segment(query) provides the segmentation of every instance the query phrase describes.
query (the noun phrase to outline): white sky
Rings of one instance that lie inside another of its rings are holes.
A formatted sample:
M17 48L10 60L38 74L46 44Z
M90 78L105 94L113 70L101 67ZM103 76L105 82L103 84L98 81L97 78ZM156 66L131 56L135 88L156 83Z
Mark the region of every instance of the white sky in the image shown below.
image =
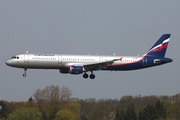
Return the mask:
M84 98L82 99L91 98L101 99L104 98L118 99L125 95L173 95L180 92L180 84L179 73L180 63L179 65L180 57L177 48L179 48L180 30L180 12L180 0L157 0L145 1L141 0L133 1L125 1L116 0L112 1L102 0L92 0L88 1L80 0L68 0L70 1L62 0L57 1L41 0L34 0L28 1L20 0L12 1L0 0L0 7L0 68L1 72L0 77L0 100L17 101L25 101L29 99L37 89L42 89L51 85L67 86L73 93L73 97ZM174 62L165 65L147 69L127 72L109 72L105 71L95 72L96 78L95 80L83 79L82 75L66 75L60 74L58 70L28 70L26 78L22 77L23 69L12 68L5 65L5 61L15 54L24 53L28 50L30 52L76 54L94 54L111 55L115 53L118 55L141 55L148 51L157 40L163 33L172 33L166 56L174 59Z

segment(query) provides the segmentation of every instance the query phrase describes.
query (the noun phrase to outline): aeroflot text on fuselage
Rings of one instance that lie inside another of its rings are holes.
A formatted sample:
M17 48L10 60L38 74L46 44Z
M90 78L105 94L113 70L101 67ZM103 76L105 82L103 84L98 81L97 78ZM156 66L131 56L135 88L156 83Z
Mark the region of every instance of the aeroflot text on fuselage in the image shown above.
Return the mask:
M89 78L94 80L95 76L93 73L93 71L103 70L116 71L134 70L146 68L160 65L172 62L172 59L168 58L165 57L165 55L168 45L170 38L170 34L163 34L155 44L151 47L149 51L142 56L117 56L113 55L113 56L87 55L83 55L55 54L49 54L33 53L29 53L14 55L11 59L6 61L6 64L9 66L19 68L23 68L24 72L23 76L26 77L27 68L28 69L59 69L60 73L67 74L83 74L83 78ZM90 71L90 75L86 74Z
M43 54L38 53L33 55L37 56L54 56L54 54L44 54Z

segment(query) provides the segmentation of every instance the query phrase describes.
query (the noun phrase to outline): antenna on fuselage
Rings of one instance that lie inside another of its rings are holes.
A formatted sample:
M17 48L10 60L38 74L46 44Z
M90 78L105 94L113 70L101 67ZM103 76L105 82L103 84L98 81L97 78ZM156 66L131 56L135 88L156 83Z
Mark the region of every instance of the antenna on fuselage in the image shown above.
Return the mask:
M28 51L25 52L28 53Z
M116 54L117 53L112 54L115 56Z

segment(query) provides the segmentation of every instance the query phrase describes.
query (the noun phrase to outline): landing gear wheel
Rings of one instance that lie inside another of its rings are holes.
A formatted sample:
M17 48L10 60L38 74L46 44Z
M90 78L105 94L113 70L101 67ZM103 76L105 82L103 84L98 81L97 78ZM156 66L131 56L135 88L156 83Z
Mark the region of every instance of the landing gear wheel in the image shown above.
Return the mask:
M92 73L90 76L90 79L94 79L95 77L94 73L93 75Z
M83 75L84 76L82 77L87 79L88 78L88 74L84 73Z
M24 77L28 76L26 74L27 69L25 67L23 77Z
M24 73L23 76L24 77L28 76Z

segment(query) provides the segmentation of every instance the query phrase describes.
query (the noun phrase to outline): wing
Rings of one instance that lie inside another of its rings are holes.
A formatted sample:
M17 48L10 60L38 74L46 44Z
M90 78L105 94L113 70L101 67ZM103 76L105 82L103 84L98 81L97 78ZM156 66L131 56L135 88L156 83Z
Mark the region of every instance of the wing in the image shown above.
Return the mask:
M113 60L101 62L96 63L88 64L83 65L84 69L87 71L99 70L101 66L102 67L106 67L106 65L113 64L115 60L116 61L120 60L118 59L113 59Z

